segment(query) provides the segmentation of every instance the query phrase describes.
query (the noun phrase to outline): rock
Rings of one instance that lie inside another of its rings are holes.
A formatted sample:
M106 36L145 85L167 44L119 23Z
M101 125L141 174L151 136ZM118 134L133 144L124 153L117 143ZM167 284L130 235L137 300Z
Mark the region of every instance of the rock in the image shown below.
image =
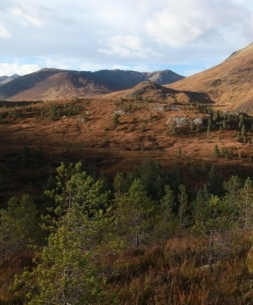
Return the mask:
M188 122L188 117L173 117L175 118L170 118L167 120L167 124L171 123L175 123L176 127L180 127L184 125L184 124Z
M114 114L124 115L127 113L123 110L118 110L114 111Z
M175 105L172 105L170 106L171 110L180 112L181 111L180 107L179 107Z
M202 126L203 124L203 122L201 118L196 118L191 121L193 122L195 126Z
M217 86L221 84L222 82L222 80L221 79L218 79L214 80L211 84L211 86Z
M86 122L86 119L84 118L77 118L76 120L79 122Z
M164 106L160 106L152 108L154 110L158 112L162 112L166 109L165 108Z

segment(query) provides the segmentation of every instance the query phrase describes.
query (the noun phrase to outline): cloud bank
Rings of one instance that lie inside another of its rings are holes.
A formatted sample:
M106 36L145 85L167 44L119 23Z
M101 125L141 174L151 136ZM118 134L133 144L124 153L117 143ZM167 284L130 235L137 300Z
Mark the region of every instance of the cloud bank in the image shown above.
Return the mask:
M235 51L252 42L253 32L253 3L249 0L214 0L210 1L202 0L183 0L179 1L169 0L152 1L148 0L133 1L99 0L90 1L86 0L54 0L50 2L43 2L36 0L2 0L0 6L0 75L13 72L12 68L18 69L14 72L22 74L33 72L35 68L51 67L81 70L85 67L90 70L109 69L116 67L124 67L130 69L134 67L142 67L148 70L171 69L182 74L200 70L219 63Z

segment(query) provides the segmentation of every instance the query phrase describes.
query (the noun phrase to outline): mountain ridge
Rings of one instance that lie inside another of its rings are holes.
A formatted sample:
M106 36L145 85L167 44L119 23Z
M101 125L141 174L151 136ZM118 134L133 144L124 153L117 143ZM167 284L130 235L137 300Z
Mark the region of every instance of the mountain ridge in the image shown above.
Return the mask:
M10 76L3 75L5 76L0 76L0 86L3 84L7 83L11 81L20 77L21 77L21 76L17 74L14 74Z
M230 110L239 111L243 105L248 105L248 106L243 107L245 112L250 111L250 107L253 102L253 42L243 49L233 52L229 57L219 64L206 70L166 86L178 90L186 90L202 92L206 93L215 103L218 106Z
M106 94L115 91L129 89L141 82L151 80L156 82L161 85L171 83L183 78L185 77L170 70L166 70L150 72L140 72L128 70L102 70L94 72L88 71L79 71L59 69L49 68L44 68L36 72L22 76L0 86L0 99L13 101L24 100L50 100L55 99L70 98L74 96L81 97Z

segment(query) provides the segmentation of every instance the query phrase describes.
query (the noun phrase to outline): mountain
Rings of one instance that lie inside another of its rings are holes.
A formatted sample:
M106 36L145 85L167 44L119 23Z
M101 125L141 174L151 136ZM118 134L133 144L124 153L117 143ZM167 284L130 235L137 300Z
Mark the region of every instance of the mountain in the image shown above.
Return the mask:
M218 106L223 108L237 111L252 112L253 108L253 43L252 43L241 50L235 52L223 62L216 66L195 75L188 77L177 82L166 86L174 89L196 91L206 93L216 104Z
M134 99L161 100L166 100L166 102L177 103L177 102L181 103L185 103L194 102L208 104L214 104L207 94L198 92L188 91L176 90L163 86L151 81L147 81L136 84L137 85L130 89L119 91L114 92L103 96L108 99L115 98Z
M104 81L114 90L123 90L131 88L141 82L147 81L151 81L161 85L172 83L184 78L182 75L177 74L171 70L167 70L151 72L146 72L126 71L115 69L117 70L103 70L95 72L94 73L95 76Z
M143 72L114 70L101 70L96 72L84 71L79 72L75 71L45 68L34 73L22 76L0 86L0 99L3 100L17 101L22 100L50 100L55 99L70 98L74 96L83 97L105 94L115 91L127 89L131 88L141 82L150 80L159 84L168 84L184 78L184 77L169 70L152 72Z
M0 76L0 85L5 84L11 81L20 77L20 75L16 74L14 74L10 76Z

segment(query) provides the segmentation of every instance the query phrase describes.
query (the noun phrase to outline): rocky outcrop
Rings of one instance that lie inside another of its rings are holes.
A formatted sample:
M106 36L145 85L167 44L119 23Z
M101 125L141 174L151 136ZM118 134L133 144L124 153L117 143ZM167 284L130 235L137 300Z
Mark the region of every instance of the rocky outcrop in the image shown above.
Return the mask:
M176 126L174 127L181 127L187 124L192 122L195 126L201 126L203 125L203 121L202 118L196 118L192 119L188 117L171 117L173 118L169 118L166 123L170 125L173 124Z

